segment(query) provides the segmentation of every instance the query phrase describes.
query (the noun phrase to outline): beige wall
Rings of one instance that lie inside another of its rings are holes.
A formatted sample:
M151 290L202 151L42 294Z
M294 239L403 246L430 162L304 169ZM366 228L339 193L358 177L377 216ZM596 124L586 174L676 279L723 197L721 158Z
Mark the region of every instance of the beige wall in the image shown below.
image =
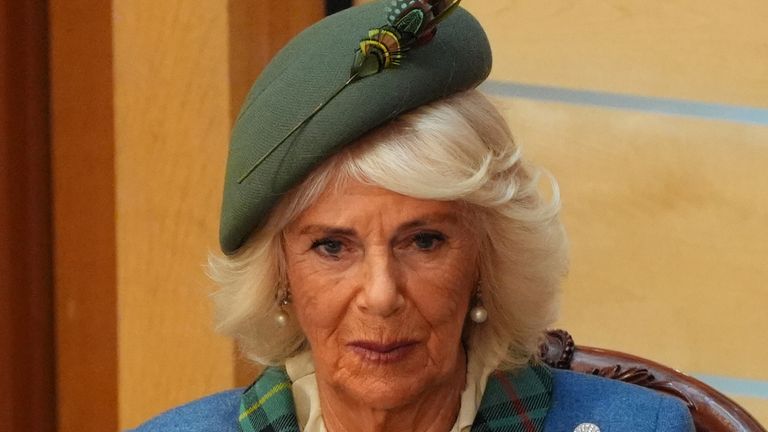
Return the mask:
M462 4L475 14L486 29L494 49L495 62L492 79L643 95L768 107L768 54L765 42L768 38L768 28L761 24L768 15L768 3L758 0L682 0L671 2L639 0L584 0L576 2L565 0L539 1L465 0Z
M192 1L176 2L114 2L113 8L115 116L115 157L116 175L118 334L118 411L121 427L133 426L164 408L232 385L234 373L231 342L211 334L211 308L206 296L210 288L201 269L207 250L216 250L216 223L229 128L228 38L226 2Z
M120 427L130 427L170 407L237 384L238 364L232 342L212 332L212 307L207 296L213 288L202 270L208 251L218 251L218 220L227 146L232 121L248 88L264 64L291 36L322 16L321 1L243 1L213 2L205 0L153 1L113 2L115 141L117 239L118 351L118 411Z
M564 220L572 243L572 270L564 286L560 326L572 332L578 343L622 350L661 361L687 372L767 382L768 349L759 340L759 332L768 326L768 222L768 114L764 111L762 125L595 106L600 100L545 101L534 98L501 98L514 133L530 158L551 170L562 188ZM768 4L757 0L652 2L644 1L463 1L488 31L495 57L492 81L751 107L768 107L768 29L757 22L768 15ZM738 397L763 423L768 424L768 400L758 397Z

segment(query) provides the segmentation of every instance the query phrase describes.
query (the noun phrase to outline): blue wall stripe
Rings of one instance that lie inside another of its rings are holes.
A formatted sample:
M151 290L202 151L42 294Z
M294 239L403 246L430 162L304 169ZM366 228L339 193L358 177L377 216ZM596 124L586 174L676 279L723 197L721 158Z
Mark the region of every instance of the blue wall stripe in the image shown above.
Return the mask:
M695 117L751 124L768 125L768 109L762 108L707 103L691 101L659 98L563 88L531 85L500 81L488 80L478 88L489 94L505 97L515 97L538 100L640 111Z
M703 374L692 374L693 377L707 384L721 392L731 395L736 395L764 399L768 400L768 382L764 381L756 380L735 378L711 375Z

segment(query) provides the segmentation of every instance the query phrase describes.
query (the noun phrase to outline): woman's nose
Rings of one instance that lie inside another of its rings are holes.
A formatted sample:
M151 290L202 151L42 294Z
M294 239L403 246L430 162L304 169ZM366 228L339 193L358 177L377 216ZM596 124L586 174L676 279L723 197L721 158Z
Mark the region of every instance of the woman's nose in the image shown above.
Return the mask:
M357 304L363 312L383 317L387 317L397 312L404 304L404 300L395 263L388 251L373 251L366 254L361 288L357 298Z

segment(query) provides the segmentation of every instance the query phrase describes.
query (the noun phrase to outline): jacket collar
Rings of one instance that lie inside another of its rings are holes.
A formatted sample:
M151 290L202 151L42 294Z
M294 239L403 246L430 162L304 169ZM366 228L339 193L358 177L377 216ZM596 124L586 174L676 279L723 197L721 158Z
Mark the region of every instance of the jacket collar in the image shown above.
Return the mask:
M553 378L551 371L544 365L532 364L513 372L496 371L489 377L485 392L472 427L471 432L539 432L543 430L543 424L551 403ZM300 432L296 417L290 379L283 368L270 367L264 370L263 374L242 394L238 421L241 432Z

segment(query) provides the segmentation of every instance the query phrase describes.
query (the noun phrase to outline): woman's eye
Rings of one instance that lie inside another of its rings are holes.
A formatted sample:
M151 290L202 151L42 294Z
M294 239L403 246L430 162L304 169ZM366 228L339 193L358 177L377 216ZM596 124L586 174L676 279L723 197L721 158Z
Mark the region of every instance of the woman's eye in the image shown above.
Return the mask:
M342 252L343 246L341 241L332 239L321 239L313 242L312 249L316 250L322 255L330 257L338 257L341 252Z
M445 240L444 236L438 233L419 233L414 236L412 242L414 246L420 250L425 251L430 251L434 250L441 245L444 240Z

